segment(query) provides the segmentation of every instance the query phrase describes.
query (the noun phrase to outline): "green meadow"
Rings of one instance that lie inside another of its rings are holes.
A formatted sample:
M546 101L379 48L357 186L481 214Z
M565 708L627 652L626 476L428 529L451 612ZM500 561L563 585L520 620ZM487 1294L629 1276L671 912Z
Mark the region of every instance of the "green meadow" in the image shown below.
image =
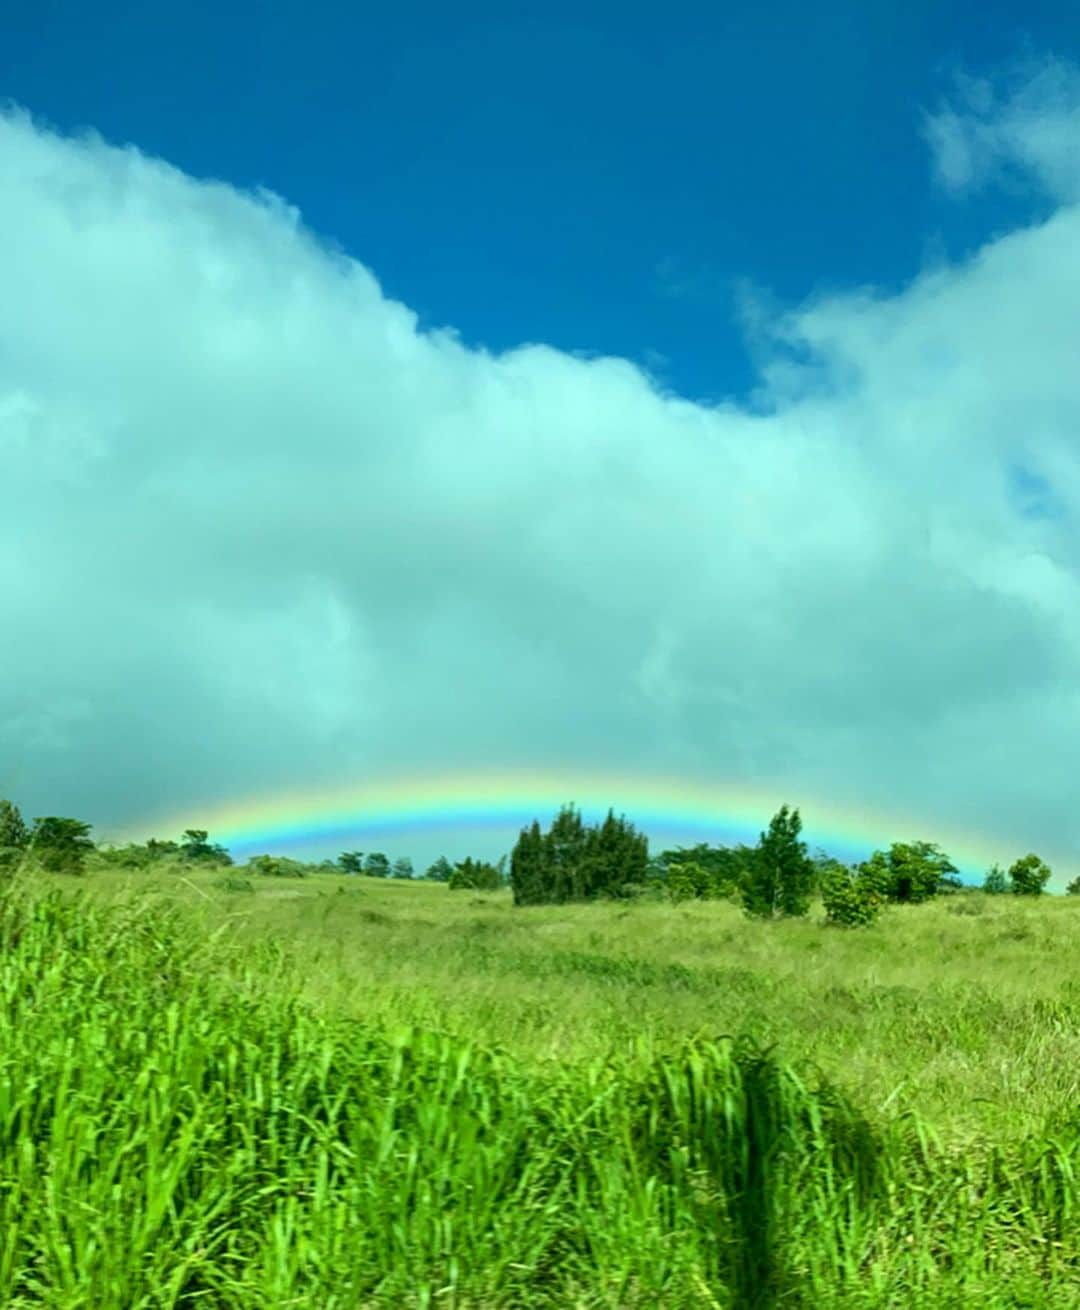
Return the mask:
M246 877L234 869L154 870L11 878L0 902L0 1306L76 1310L165 1308L558 1307L860 1307L1077 1307L1080 1298L1080 897L1011 897L969 892L887 909L866 929L827 926L819 903L804 920L752 921L731 901L637 900L514 908L510 892L449 891L446 885L322 874L298 879Z

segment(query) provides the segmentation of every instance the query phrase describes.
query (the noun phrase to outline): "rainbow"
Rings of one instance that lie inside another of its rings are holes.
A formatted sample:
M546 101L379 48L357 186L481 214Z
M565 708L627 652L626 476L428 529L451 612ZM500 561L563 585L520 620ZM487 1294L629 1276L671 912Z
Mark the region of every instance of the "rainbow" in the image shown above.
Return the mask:
M793 792L792 787L730 781L704 783L674 777L532 769L433 775L410 774L396 779L283 791L247 800L212 804L131 827L120 841L144 841L149 835L176 837L188 827L203 828L238 859L262 852L299 855L318 849L322 855L378 841L439 834L454 835L458 845L466 835L511 833L537 819L545 828L561 805L573 801L588 823L602 818L610 806L649 836L652 850L679 844L754 844L782 803L798 807L804 823L802 836L813 854L819 847L845 861L860 859L894 841L931 840L947 852L966 880L980 880L995 860L1006 866L1023 851L988 837L927 824L925 820L884 813L865 806L847 808Z

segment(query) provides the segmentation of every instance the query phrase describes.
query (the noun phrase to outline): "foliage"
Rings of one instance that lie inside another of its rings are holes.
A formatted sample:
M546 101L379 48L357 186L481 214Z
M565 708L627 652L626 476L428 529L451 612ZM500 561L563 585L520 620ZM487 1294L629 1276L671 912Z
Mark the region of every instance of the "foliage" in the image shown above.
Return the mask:
M0 799L0 848L25 848L29 840L29 832L17 806L10 800Z
M742 845L732 848L701 843L693 847L664 851L651 863L657 879L667 890L672 899L679 900L690 898L713 899L737 896L754 857L753 848ZM675 874L674 884L672 878L676 867L690 864L703 871L702 875Z
M1080 896L1080 875L1072 879L1067 885L1065 891L1067 895L1076 895Z
M97 863L106 867L126 869L148 869L167 860L179 858L181 854L180 844L174 841L165 841L151 838L145 843L129 843L119 846L99 846L96 850Z
M93 844L89 836L91 825L76 819L56 816L35 817L28 845L39 865L46 871L65 874L80 875L84 873L86 856L94 850Z
M453 872L453 866L445 856L439 856L425 871L424 878L431 881L448 882Z
M888 852L876 851L859 867L860 872L879 895L889 902L899 904L918 904L933 898L939 891L946 875L957 874L957 869L936 844L923 841L909 843L893 843Z
M1015 861L1008 871L1013 894L1034 896L1042 894L1046 883L1052 874L1050 869L1035 853L1030 853Z
M208 832L204 830L189 829L184 832L180 848L181 857L187 862L226 866L232 865L233 861L227 850L222 845L208 843Z
M29 841L29 832L17 806L12 801L0 799L0 874L13 872L23 858Z
M359 850L349 852L342 852L337 858L336 864L341 871L347 874L358 875L363 872L363 854Z
M364 874L369 877L387 878L390 874L390 862L388 856L381 852L371 852L364 860Z
M468 858L455 864L448 882L448 887L450 891L468 889L482 891L498 891L502 886L502 873L494 863Z
M303 878L311 872L310 866L300 861L286 857L263 854L251 857L243 868L244 873L261 876Z
M804 917L809 909L814 879L814 866L808 856L805 843L800 840L801 818L798 809L791 810L784 804L770 822L768 831L761 834L757 848L741 888L743 906L749 918Z
M647 840L624 817L616 818L611 809L601 824L587 827L572 803L561 808L546 834L541 832L538 821L521 831L510 858L510 878L515 906L592 900L602 897L624 898L632 894L632 890L645 884L649 867Z
M694 860L686 859L668 865L666 882L668 895L675 902L696 898L706 898L711 895L712 881L710 871Z
M828 923L845 926L868 926L876 920L884 899L876 889L873 880L859 870L848 869L836 860L822 867L820 887Z
M412 879L414 876L414 870L411 858L406 856L396 858L393 864L391 876L397 879Z
M1009 892L1009 883L1008 876L999 864L995 863L987 872L983 884L983 891L991 895L999 895Z

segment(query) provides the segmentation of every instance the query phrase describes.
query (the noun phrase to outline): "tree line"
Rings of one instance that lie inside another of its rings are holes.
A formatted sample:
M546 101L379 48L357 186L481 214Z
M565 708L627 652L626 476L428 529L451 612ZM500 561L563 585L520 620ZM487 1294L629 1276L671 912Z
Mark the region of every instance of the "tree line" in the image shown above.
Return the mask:
M521 830L512 851L495 863L470 857L454 863L440 855L421 876L456 890L496 891L509 886L516 907L634 897L653 891L675 900L728 898L738 901L751 918L769 919L806 916L813 900L820 896L829 922L852 926L872 923L885 904L917 904L963 887L954 864L934 842L897 842L850 867L822 852L811 858L803 839L800 811L783 804L755 845L678 847L650 858L647 837L611 809L599 824L587 825L573 803L563 806L545 831L537 819ZM153 839L120 847L94 847L89 823L57 816L38 817L27 826L14 802L0 799L0 873L29 858L47 872L82 874L89 854L108 865L135 868L168 862L226 869L234 863L229 852L200 829L187 829L180 841ZM271 854L252 856L242 870L258 875L296 877L325 872L407 880L416 878L411 858L353 850L314 864ZM1036 854L1019 857L1007 871L995 864L987 873L981 889L990 894L1040 895L1052 872ZM1080 894L1079 876L1067 885L1067 894Z

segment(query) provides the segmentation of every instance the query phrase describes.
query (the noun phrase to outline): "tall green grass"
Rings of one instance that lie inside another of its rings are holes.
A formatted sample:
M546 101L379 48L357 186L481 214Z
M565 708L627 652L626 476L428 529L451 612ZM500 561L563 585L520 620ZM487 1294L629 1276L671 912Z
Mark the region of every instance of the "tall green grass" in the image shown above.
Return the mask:
M977 1297L983 1309L1080 1305L1079 1191L1080 1117L1065 1104L1052 1130L1006 1146L950 1147L914 1112L890 1120L860 1111L825 1078L742 1035L689 1038L661 1053L643 1040L607 1056L533 1068L502 1048L302 1000L309 964L271 939L239 935L226 920L215 932L188 910L143 897L112 905L14 882L0 896L0 1306L137 1310L147 1307L458 1307L953 1307ZM555 966L594 986L633 964L602 965L581 952Z

